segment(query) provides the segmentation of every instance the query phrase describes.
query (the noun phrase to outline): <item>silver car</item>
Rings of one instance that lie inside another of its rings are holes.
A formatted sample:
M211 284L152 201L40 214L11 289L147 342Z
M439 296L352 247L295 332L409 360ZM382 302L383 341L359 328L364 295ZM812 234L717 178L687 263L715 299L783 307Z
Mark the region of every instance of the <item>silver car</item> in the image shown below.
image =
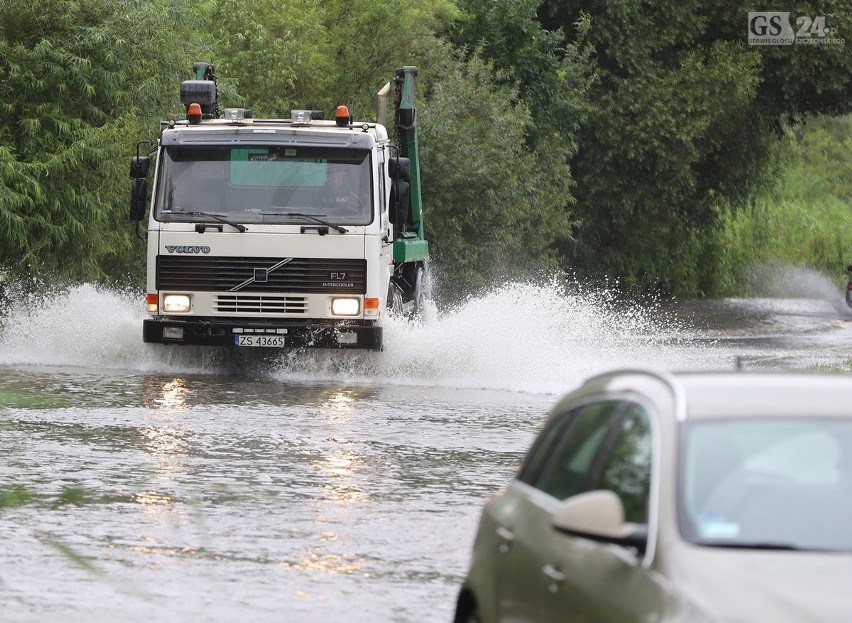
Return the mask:
M586 623L677 622L762 623L852 621L852 376L798 373L719 373L671 374L646 371L622 371L594 377L555 406L510 486L485 506L474 546L472 565L458 597L455 622L529 621Z

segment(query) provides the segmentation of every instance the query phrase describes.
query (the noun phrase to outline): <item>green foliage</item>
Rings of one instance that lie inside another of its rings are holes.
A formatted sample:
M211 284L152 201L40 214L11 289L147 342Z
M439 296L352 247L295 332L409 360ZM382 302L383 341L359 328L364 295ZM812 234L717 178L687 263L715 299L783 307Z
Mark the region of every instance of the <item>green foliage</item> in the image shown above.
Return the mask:
M524 137L532 122L529 110L517 98L511 87L493 85L493 67L474 55L465 63L448 57L440 68L440 79L433 83L419 115L424 183L423 198L426 214L427 235L440 276L439 283L450 295L460 295L502 278L519 276L557 265L554 247L569 231L570 223L567 211L553 208L569 196L570 176L566 160L546 158L527 147Z
M590 85L591 73L587 50L565 43L562 29L545 30L538 21L537 12L541 0L460 0L459 5L462 15L448 32L449 39L458 47L464 50L467 58L475 54L488 59L499 72L499 79L513 89L515 97L525 102L532 111L533 118L528 130L528 140L534 144L542 140L547 143L546 148L554 158L573 156L576 151L576 132L585 118L587 102L586 93Z
M847 202L852 201L852 117L841 118L823 117L809 120L793 129L794 142L789 145L789 165L783 178L783 186L777 192L790 199L806 201L822 197L834 197Z
M176 33L190 4L169 0L147 2L92 0L84 3L62 0L34 3L18 0L0 2L0 217L0 263L18 274L45 272L80 278L102 278L130 273L138 263L126 222L127 190L126 163L147 116L161 112L164 86L177 56L177 43L169 40Z
M261 116L288 116L292 108L317 108L330 113L337 104L346 103L358 118L371 118L375 107L375 93L401 65L418 63L437 46L433 31L455 14L452 3L442 0L384 3L371 0L331 0L319 3L314 0L298 0L285 4L271 0L207 0L202 7L212 44L213 58L221 78L225 97L238 94L244 104L251 107Z
M786 161L778 172L777 182L739 211L726 214L719 237L719 247L725 250L720 258L719 269L720 281L715 294L748 294L751 283L751 271L755 266L780 261L812 268L843 280L845 267L852 262L852 138L852 117L840 118L818 118L796 127L783 143L786 150Z
M748 11L756 8L748 3L673 2L639 3L628 0L546 0L540 10L545 28L564 28L569 39L593 50L596 80L589 93L589 111L577 137L581 149L572 161L576 183L577 215L581 223L576 232L577 244L564 250L570 262L591 275L618 274L629 285L693 295L714 289L715 236L723 206L738 206L765 182L783 123L805 114L849 110L852 60L843 46L750 47L745 44ZM835 12L825 2L808 5L803 13L816 15ZM849 32L849 15L836 17L841 32Z
M319 104L321 95L328 87L330 77L327 62L331 56L329 38L322 20L322 6L312 0L295 0L286 4L273 0L209 0L203 4L203 14L210 34L211 54L209 60L216 65L224 100L232 99L231 105L241 104L253 108L257 116L288 117L292 108L309 108ZM238 93L239 101L233 101Z
M322 5L326 7L326 25L333 47L333 56L328 59L327 70L334 76L329 93L338 99L338 103L353 103L355 116L370 117L375 105L375 94L393 75L396 68L406 65L417 65L424 75L436 75L429 60L442 49L434 34L436 30L442 28L456 13L452 0L412 0L388 2L377 2L373 0L329 0Z

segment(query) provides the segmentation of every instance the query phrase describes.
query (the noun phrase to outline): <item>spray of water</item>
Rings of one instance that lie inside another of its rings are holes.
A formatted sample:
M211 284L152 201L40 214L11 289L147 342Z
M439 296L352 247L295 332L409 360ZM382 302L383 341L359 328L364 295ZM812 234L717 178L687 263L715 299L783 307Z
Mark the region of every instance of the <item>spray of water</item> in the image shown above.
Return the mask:
M118 369L130 367L138 369L155 368L159 362L148 353L141 341L141 322L144 314L138 293L107 289L86 284L69 287L44 287L5 283L7 308L0 321L0 365L66 366L105 369Z
M781 261L754 264L747 270L746 283L753 295L774 298L798 298L819 299L829 301L843 301L843 294L838 279L846 275L839 266L838 275L832 279L817 270Z
M337 381L365 383L417 384L463 388L486 388L536 392L560 392L589 374L615 367L649 366L668 369L687 369L709 365L700 345L691 340L692 328L668 315L656 303L625 303L614 288L567 285L563 279L551 279L544 283L505 283L444 313L431 308L420 321L392 317L385 325L385 352L292 351L281 354L246 352L236 366L232 353L222 349L175 347L145 344L141 341L142 321L145 315L138 292L112 290L85 284L33 294L17 293L0 321L0 365L69 366L95 369L224 374L236 372L260 374L284 381Z
M412 382L425 378L439 379L442 384L464 387L484 387L537 392L558 392L591 374L615 367L650 366L664 368L681 367L689 350L691 330L667 315L656 303L638 304L623 300L614 289L567 286L556 279L544 284L506 283L444 315L431 318L421 325L399 321L389 326L389 343L384 364L397 378Z

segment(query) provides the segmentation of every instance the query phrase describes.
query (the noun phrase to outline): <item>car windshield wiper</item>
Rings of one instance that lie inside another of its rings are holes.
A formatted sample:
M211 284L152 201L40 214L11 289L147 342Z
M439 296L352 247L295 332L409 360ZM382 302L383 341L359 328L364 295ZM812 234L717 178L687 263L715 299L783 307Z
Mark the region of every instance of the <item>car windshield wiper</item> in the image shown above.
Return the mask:
M261 212L260 214L262 215L303 218L308 219L328 227L334 229L340 233L348 233L347 229L339 225L335 225L318 217L326 215L314 215L296 212Z
M247 229L244 225L232 221L216 214L198 211L178 211L172 213L194 216L202 216L210 218L228 225L242 232L246 231Z
M747 549L769 551L834 551L828 548L810 547L804 547L782 542L759 542L737 541L716 541L700 540L695 543L701 546L722 548L739 549Z

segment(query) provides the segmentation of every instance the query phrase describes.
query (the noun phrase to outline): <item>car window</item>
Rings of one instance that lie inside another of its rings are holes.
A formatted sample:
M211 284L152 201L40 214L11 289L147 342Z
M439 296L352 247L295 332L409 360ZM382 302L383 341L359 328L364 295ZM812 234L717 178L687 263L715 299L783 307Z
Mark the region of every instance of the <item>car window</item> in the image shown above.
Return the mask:
M614 401L607 401L590 404L581 409L571 420L564 434L555 446L550 458L540 475L535 481L529 483L544 492L558 499L564 499L588 489L593 470L593 462L615 421L615 415L622 403Z
M565 430L583 408L577 408L560 415L549 423L540 433L534 442L518 474L518 480L534 486L541 476L543 470L552 454L554 447L561 439Z
M603 463L600 481L592 488L610 490L618 495L624 506L626 521L637 523L646 523L651 476L652 442L649 416L641 406L634 403L628 406L618 428L618 433Z

